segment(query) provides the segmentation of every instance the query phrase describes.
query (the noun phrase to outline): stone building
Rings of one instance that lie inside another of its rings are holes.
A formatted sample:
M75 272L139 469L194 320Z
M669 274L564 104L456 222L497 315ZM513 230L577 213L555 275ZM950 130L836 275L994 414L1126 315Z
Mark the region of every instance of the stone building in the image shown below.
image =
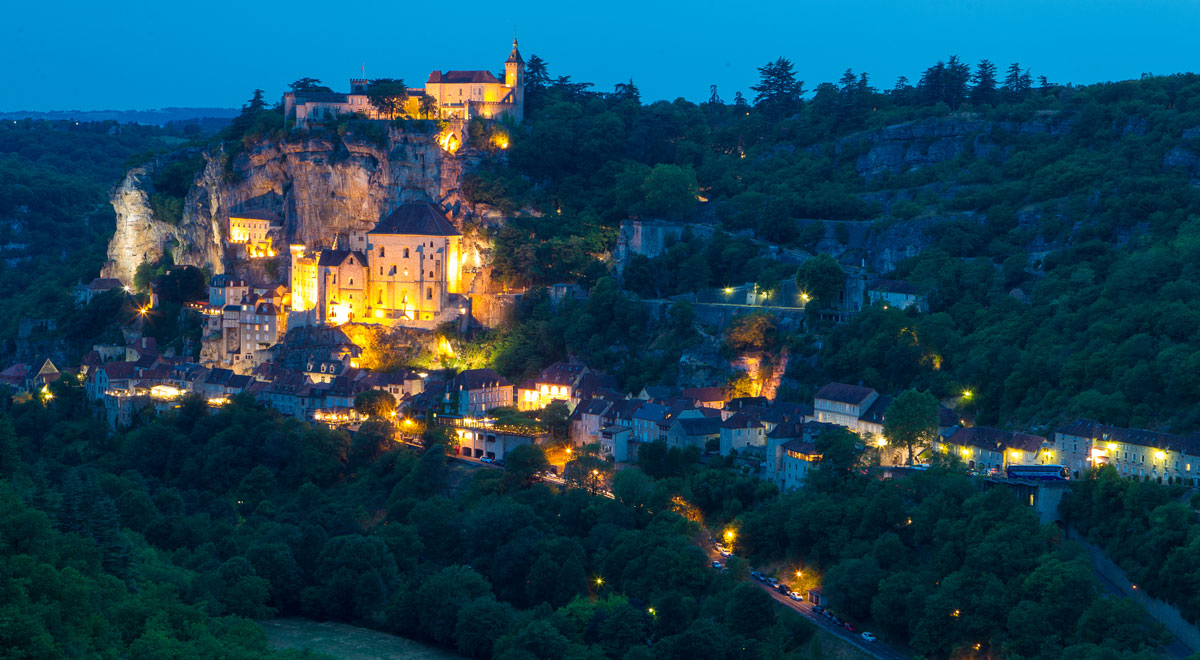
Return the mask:
M300 312L316 310L316 322L334 324L353 322L429 327L466 311L459 308L466 301L452 300L452 296L461 292L461 235L437 207L429 203L402 204L367 233L351 235L350 249L338 248L307 253L304 246L291 246L292 267L290 275L293 310Z
M424 97L430 97L435 119L452 120L464 127L473 118L492 119L507 117L518 123L523 119L524 105L525 64L514 39L511 52L504 65L505 73L503 82L488 70L467 70L435 71L431 73L424 89L410 87L401 101L399 113L412 117L426 118L420 103ZM294 120L298 126L305 126L311 121L332 120L347 114L356 114L369 119L391 119L381 115L370 103L367 93L369 81L361 78L351 79L349 93L318 91L286 92L283 98L285 118Z

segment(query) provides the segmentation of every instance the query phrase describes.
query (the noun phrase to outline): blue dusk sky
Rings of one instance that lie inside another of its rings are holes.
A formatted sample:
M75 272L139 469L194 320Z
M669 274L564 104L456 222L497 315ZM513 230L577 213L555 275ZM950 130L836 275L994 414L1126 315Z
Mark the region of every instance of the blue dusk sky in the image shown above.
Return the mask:
M617 82L633 78L645 101L682 97L703 101L712 83L727 102L740 90L749 97L758 66L781 55L792 59L807 88L837 79L846 68L868 72L874 85L886 89L902 74L915 82L923 69L953 53L972 63L988 57L1002 70L1014 60L1055 82L1087 83L1134 78L1145 72L1172 73L1196 69L1195 32L1200 26L1200 3L1195 0L848 0L748 2L679 2L615 0L607 3L556 2L305 2L207 0L194 2L132 0L124 3L71 0L64 2L12 2L5 7L0 30L0 111L147 109L171 106L237 107L259 87L275 100L291 80L311 75L342 92L364 63L368 77L398 77L415 87L423 85L431 69L502 69L515 28L525 59L536 53L548 62L551 76L567 75L607 91Z

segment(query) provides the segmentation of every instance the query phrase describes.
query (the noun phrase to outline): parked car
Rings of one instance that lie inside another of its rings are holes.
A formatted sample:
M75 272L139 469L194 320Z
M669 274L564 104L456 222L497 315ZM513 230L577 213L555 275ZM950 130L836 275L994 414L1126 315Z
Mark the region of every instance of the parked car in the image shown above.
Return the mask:
M494 463L494 459L484 456L486 457L481 457L479 460L483 463Z
M835 625L842 626L844 625L844 621L835 615L834 615L830 617L832 621Z
M791 591L787 594L790 599L794 601L799 602L803 601L803 596L797 592Z
M821 614L825 611L823 607L819 605L814 605L812 609L813 613L816 614Z
M779 584L778 580L775 578L768 578L768 582L772 588L777 588Z
M861 636L863 640L869 642L873 642L877 641L875 636L870 632L866 632L864 631Z
M843 626L847 631L852 632L856 632L856 628L849 622L844 622Z
M753 579L760 581L765 581L765 577L761 572L757 571L752 571L750 574Z
M732 553L725 549L721 549L719 553L721 556L726 558L730 557Z
M787 584L779 583L775 588L780 594L787 595L791 592L790 588Z
M721 562L719 561L713 561L711 566L715 569L721 569L723 566Z

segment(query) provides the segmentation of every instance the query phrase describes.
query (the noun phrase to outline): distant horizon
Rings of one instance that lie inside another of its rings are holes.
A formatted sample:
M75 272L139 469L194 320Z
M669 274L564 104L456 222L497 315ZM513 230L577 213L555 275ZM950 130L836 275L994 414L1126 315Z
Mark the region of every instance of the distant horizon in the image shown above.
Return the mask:
M27 3L13 7L0 29L0 59L23 63L0 71L0 112L56 112L208 107L241 108L257 87L277 101L289 82L309 75L342 92L365 63L368 78L398 77L419 88L433 69L500 69L516 32L526 61L535 54L548 61L550 76L594 83L596 91L611 91L614 84L632 79L646 101L707 100L711 84L726 103L739 92L751 99L758 67L781 56L792 60L807 89L839 79L846 68L868 73L875 88L889 89L900 75L915 83L923 70L954 53L973 66L984 57L1002 71L1014 61L1055 83L1080 85L1135 79L1147 72L1167 75L1193 66L1191 27L1200 24L1200 4L1182 0L1060 0L1052 4L1034 0L964 3L948 0L901 3L877 0L837 3L763 3L733 14L726 4L702 0L681 10L668 4L616 1L600 16L534 0L515 13L495 4L471 3L455 12L471 18L450 25L440 7L422 5L335 12L323 5L268 0L250 5L210 0L204 12L228 21L195 21L187 8L140 0L118 13L99 5L68 0L67 6Z

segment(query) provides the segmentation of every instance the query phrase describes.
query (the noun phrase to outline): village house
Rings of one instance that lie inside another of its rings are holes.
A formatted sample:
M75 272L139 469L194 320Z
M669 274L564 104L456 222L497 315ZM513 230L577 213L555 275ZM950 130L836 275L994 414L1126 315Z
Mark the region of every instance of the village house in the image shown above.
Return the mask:
M235 257L242 259L253 259L276 256L270 234L279 231L283 223L278 213L267 210L251 210L229 214L229 244L241 245L245 249L232 251Z
M616 463L622 463L637 459L637 445L633 438L633 429L629 426L615 424L603 427L600 431L601 456Z
M736 451L742 452L749 448L765 448L765 426L754 416L747 413L736 413L721 423L719 435L720 441L720 452L721 456L727 456Z
M1043 451L1049 448L1047 439L1041 436L977 426L966 428L957 428L939 442L938 449L943 452L959 456L968 469L984 474L1002 474L1009 465L1030 465L1042 463Z
M576 446L582 446L600 441L600 432L603 427L603 416L612 405L612 400L597 398L595 399L585 399L579 403L569 417L570 426L569 435L572 444Z
M96 297L107 292L117 290L128 290L120 279L112 278L96 277L88 285L80 284L76 286L73 297L76 307L83 307L87 305Z
M804 484L812 470L818 465L821 457L815 443L817 437L825 429L838 427L832 424L811 421L809 422L788 422L780 424L766 434L765 466L760 478L775 484L783 492L798 489Z
M683 398L692 400L699 407L705 407L719 409L723 408L725 404L725 396L721 387L702 387L700 388L687 388L683 389L680 395Z
M1112 465L1122 477L1178 483L1200 487L1200 438L1145 430L1109 426L1091 420L1079 419L1056 430L1051 450L1045 453L1045 464L1062 464L1077 478L1093 467Z
M543 409L553 401L564 401L572 410L579 403L576 386L582 376L588 372L586 366L577 362L556 362L541 371L538 377L524 382L517 388L517 408L523 411Z
M907 281L899 280L880 280L867 287L868 301L871 304L881 303L885 308L890 307L905 309L912 307L922 312L928 312L928 307L926 297L918 291L917 287Z
M461 372L449 382L446 389L443 407L443 414L465 418L483 416L487 411L499 407L512 407L514 403L514 388L509 381L490 369L474 369Z
M720 439L721 421L719 417L697 416L698 417L677 416L672 422L667 435L667 443L669 447L683 448L690 447L697 447L703 451L708 447L709 443Z

